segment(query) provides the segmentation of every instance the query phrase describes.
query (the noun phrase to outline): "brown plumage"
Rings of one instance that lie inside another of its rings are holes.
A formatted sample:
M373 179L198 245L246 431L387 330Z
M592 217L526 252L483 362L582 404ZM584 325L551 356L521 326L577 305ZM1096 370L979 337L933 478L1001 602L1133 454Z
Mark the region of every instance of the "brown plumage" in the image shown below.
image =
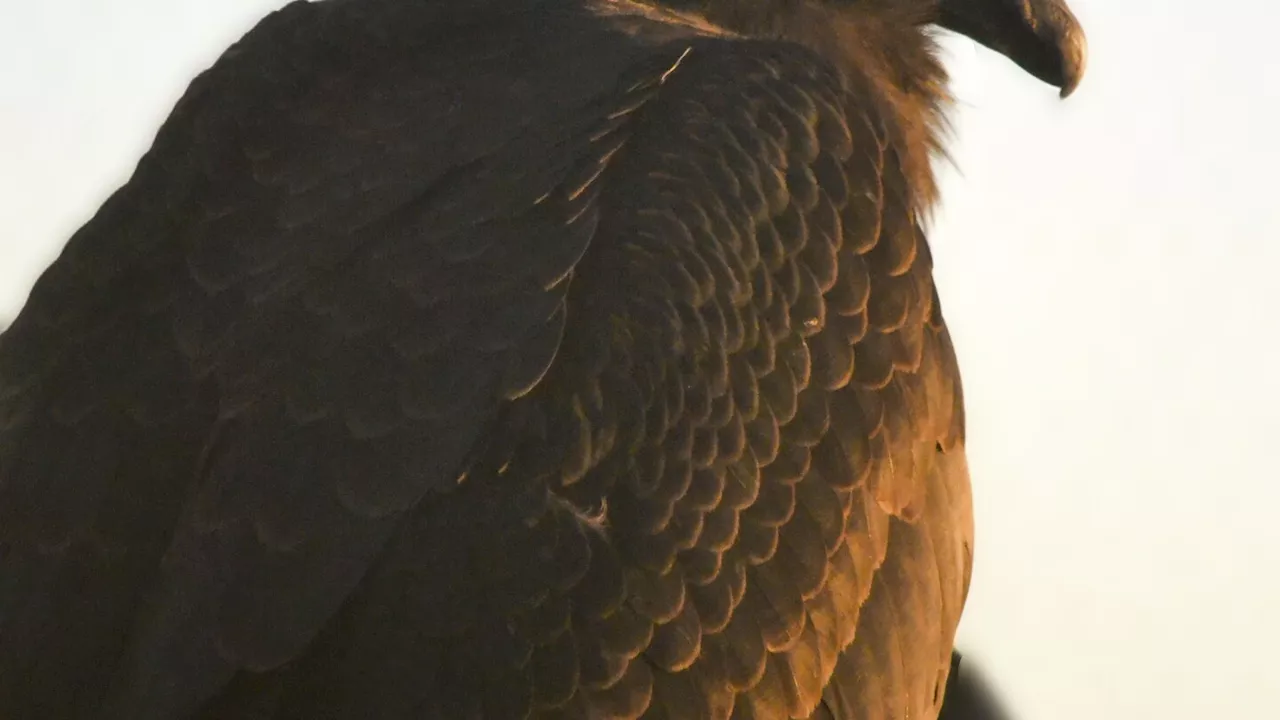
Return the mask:
M837 4L720 0L660 7L607 0L330 0L290 5L266 19L191 85L129 182L70 240L0 344L0 718L925 718L937 715L971 566L973 537L960 380L920 222L936 194L930 172L945 81L925 28L965 2L857 0ZM1070 15L1039 16L1057 67L1003 46L998 11L973 33L1056 85L1073 86L1080 72Z

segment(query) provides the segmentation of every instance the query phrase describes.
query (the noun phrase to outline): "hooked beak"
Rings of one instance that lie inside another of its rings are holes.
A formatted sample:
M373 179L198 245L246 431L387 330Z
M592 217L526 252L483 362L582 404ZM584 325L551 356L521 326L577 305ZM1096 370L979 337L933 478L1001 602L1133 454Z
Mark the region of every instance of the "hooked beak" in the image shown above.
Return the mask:
M1086 62L1086 42L1083 30L1063 0L942 0L938 25L966 36L1006 56L1032 75L1060 89L1063 99L1072 93L1082 79Z

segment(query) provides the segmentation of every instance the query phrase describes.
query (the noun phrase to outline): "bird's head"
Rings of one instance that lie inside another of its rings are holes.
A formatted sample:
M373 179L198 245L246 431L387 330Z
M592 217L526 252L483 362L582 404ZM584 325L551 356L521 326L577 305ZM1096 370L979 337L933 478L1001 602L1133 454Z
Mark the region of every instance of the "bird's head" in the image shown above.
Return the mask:
M952 30L1002 54L1039 79L1060 89L1063 98L1070 94L1080 82L1085 68L1086 45L1084 32L1064 0L646 0L675 9L696 11L722 27L753 36L782 36L812 44L822 44L823 29L817 26L846 19L863 28L868 22L878 25L893 46L882 50L911 54L893 31L931 25ZM850 36L845 33L841 41L848 41Z
M1033 76L1060 89L1062 97L1067 97L1076 88L1084 73L1086 61L1086 44L1084 32L1064 0L928 0L935 6L933 20L937 25L964 35L1006 56Z
M1004 55L1038 79L1058 88L1063 98L1075 90L1085 70L1085 34L1064 0L639 0L700 18L723 30L750 37L788 40L807 46L840 67L856 68L860 91L870 93L899 120L889 128L899 135L899 160L913 190L913 204L920 209L932 207L937 191L931 159L946 154L942 140L946 126L944 112L950 98L931 26L954 31Z

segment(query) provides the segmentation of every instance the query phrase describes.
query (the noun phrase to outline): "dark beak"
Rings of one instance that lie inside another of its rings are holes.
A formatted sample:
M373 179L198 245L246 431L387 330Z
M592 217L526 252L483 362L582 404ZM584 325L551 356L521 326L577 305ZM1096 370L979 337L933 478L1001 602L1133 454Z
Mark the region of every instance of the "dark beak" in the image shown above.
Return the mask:
M1063 99L1072 93L1083 76L1086 59L1086 42L1083 30L1063 0L942 0L938 25L966 36L1006 56L1032 75L1060 89Z

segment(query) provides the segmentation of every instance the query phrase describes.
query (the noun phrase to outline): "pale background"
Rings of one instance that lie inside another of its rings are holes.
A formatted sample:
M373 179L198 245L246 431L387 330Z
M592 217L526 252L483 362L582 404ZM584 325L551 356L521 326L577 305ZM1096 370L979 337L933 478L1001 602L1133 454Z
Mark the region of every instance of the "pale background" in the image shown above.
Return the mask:
M960 171L944 168L944 205L932 234L942 294L965 374L979 535L978 558L960 643L991 674L1022 720L1094 718L1277 718L1280 638L1280 480L1272 448L1280 427L1280 357L1272 319L1280 308L1277 183L1280 84L1274 30L1280 10L1269 0L1210 3L1186 0L1074 0L1091 39L1090 75L1067 104L1003 59L964 40L947 41L958 99L952 153ZM18 311L36 274L129 172L189 80L279 0L0 0L0 324Z

